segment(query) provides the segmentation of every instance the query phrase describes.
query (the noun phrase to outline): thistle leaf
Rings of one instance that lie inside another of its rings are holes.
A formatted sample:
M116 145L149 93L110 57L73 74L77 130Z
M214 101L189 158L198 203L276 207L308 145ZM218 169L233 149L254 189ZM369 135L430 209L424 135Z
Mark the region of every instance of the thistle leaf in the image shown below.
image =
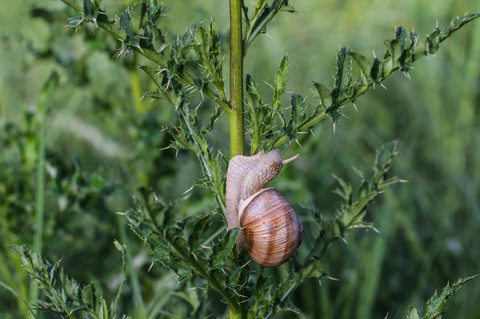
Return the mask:
M444 287L441 294L439 296L435 291L435 294L427 301L424 314L420 317L416 308L410 305L407 315L406 319L417 319L421 318L428 319L441 318L445 312L447 307L447 300L455 293L466 283L471 280L478 276L477 275L468 277L461 278L456 282L452 285L448 284Z
M213 268L218 266L226 261L227 257L231 252L236 243L237 238L240 230L238 227L234 229L228 230L224 236L219 243L219 244L214 247L213 251L214 251L212 263ZM236 281L233 282L236 284Z
M344 95L350 98L351 91L350 87L352 80L352 58L348 54L348 49L343 46L337 54L337 71L334 77L335 81L335 85L332 91L332 95L333 99L338 99Z
M284 93L285 89L285 82L286 76L288 72L288 68L289 64L287 55L285 55L282 60L280 65L276 72L275 81L273 100L272 105L274 110L278 110L281 104L281 95Z
M332 106L332 102L333 100L331 91L326 87L320 83L314 82L313 84L318 94L322 107L326 110Z

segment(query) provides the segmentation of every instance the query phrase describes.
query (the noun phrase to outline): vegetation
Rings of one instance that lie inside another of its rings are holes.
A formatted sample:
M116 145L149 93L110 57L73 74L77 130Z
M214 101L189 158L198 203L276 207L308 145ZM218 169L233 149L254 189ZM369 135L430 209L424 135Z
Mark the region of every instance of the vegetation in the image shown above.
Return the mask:
M478 272L478 247L473 245L479 226L478 110L480 63L479 25L473 22L480 14L461 14L478 10L469 2L441 0L433 10L426 1L408 0L401 5L387 0L373 6L369 1L230 1L230 5L216 2L134 1L63 0L58 2L36 0L15 8L0 3L0 127L0 318L39 317L117 318L256 317L386 318L478 317L476 302L480 294L477 279L457 291ZM297 254L286 264L273 268L260 267L233 249L239 229L224 229L225 171L231 156L279 147L283 154L301 153L300 160L286 168L274 183L300 214L307 234ZM381 44L395 23L393 35Z

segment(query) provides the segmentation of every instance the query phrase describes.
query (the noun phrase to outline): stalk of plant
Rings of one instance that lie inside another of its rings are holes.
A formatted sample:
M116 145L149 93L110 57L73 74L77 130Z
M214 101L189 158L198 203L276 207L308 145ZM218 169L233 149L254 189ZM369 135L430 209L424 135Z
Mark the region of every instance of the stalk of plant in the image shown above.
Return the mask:
M230 144L231 152L230 157L237 155L243 155L244 149L244 130L243 101L243 57L242 24L242 13L241 8L242 4L242 0L230 0L230 87L231 113L229 114L230 122Z
M42 88L38 101L39 127L39 141L37 174L35 208L35 229L33 243L33 248L36 254L42 254L44 227L44 215L45 193L45 180L46 158L46 131L48 99L51 92L56 86L58 81L58 77L56 73L53 73ZM31 302L36 302L38 295L38 289L36 284L32 282L30 286L29 298ZM32 313L32 319L36 316Z

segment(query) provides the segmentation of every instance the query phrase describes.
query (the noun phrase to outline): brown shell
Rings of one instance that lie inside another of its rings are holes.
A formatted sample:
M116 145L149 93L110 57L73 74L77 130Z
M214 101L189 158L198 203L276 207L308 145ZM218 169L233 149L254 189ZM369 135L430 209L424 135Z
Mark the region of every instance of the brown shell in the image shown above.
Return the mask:
M299 217L288 202L273 188L266 188L254 195L256 197L246 201L246 207L242 207L241 212L240 223L245 232L246 240L246 249L251 258L257 263L263 266L276 266L281 264L288 260L293 254L302 241L304 234L302 222Z

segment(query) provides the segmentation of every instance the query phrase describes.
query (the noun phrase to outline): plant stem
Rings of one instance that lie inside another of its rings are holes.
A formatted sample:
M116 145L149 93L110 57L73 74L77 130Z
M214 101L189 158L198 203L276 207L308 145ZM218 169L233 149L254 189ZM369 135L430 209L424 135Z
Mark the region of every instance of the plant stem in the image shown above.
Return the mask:
M242 28L242 0L230 0L230 103L231 113L229 113L230 135L230 142L231 158L237 155L243 155L244 151L244 129L243 106L243 61ZM228 301L230 319L240 319L245 317L241 306L234 300Z
M124 269L124 277L127 271L131 283L134 303L136 309L138 309L142 316L145 316L145 304L142 295L139 279L134 265L132 253L130 247L130 241L126 232L126 228L124 218L118 220L118 226L122 243L125 243L127 247L123 255L122 256L124 268L126 268L126 272ZM119 293L121 290L119 288Z
M243 63L242 40L242 23L241 0L230 0L230 100L232 112L229 114L230 132L230 146L231 152L230 157L237 155L243 155L244 149L244 129L243 106Z
M42 254L44 227L44 214L45 192L45 178L46 156L46 124L47 102L48 96L54 84L56 78L56 74L52 74L43 87L40 93L38 103L38 117L40 125L39 130L39 142L38 157L37 174L36 187L35 210L35 226L33 244L33 249L39 256ZM30 286L29 297L31 303L36 303L38 296L38 291L37 284L32 282Z

